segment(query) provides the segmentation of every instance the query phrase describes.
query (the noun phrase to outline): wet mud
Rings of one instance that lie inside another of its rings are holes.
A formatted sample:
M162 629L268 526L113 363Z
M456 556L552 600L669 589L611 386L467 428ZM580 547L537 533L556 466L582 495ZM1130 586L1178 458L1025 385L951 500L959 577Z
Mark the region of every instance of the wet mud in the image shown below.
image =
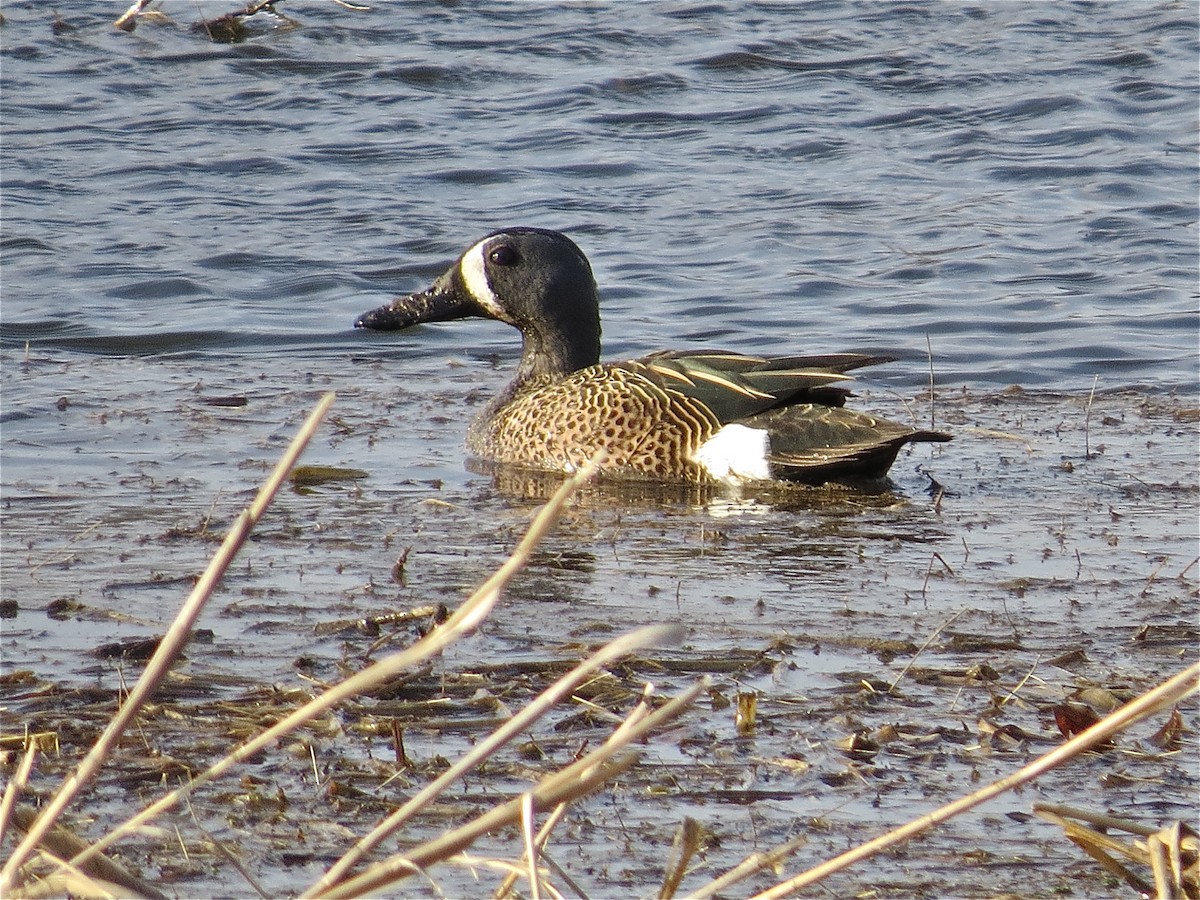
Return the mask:
M252 891L239 866L272 895L300 892L375 823L594 647L641 624L681 622L685 644L632 657L592 680L541 724L443 797L386 850L420 842L525 789L538 776L604 739L650 683L666 698L706 675L712 681L696 707L645 746L641 763L597 795L572 805L547 851L589 896L656 895L677 829L687 817L699 824L699 848L679 886L685 894L759 851L802 838L779 875L800 871L1010 772L1064 739L1059 717L1066 703L1102 714L1197 660L1198 411L1194 399L1134 388L1070 395L1012 389L996 393L941 389L932 412L955 442L903 452L887 486L722 492L595 484L582 492L481 629L429 666L336 710L119 846L112 855L171 895L244 896ZM472 362L420 373L421 392L391 386L371 360L352 361L336 374L198 370L186 359L89 361L9 354L4 356L2 676L5 773L31 735L44 747L25 800L45 799L94 741L228 527L322 391L339 397L294 486L277 500L207 609L184 659L64 824L90 840L330 685L433 627L507 557L545 495L546 479L466 470L460 455L466 417L502 376ZM1195 818L1198 710L1194 696L1180 708L1179 728L1164 737L1168 712L1032 785L824 884L836 896L1112 896L1125 888L1030 811L1037 800L1095 808L1154 825ZM480 863L441 866L406 883L405 896L489 893L502 877ZM929 425L930 400L863 391L857 405L900 419L906 407ZM522 851L516 832L500 831L475 844L471 857L516 859ZM729 895L765 888L777 879L762 873Z

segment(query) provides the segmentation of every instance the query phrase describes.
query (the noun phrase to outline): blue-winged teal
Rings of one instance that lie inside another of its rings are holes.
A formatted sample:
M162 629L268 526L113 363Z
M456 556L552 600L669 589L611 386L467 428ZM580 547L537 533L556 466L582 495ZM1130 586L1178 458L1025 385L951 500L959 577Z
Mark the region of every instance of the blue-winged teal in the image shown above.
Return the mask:
M607 453L604 474L678 481L735 483L774 479L811 483L885 476L902 446L911 442L951 440L947 433L916 429L844 408L848 371L890 359L858 354L762 358L727 352L662 352L640 359L600 365L600 327L597 289L587 258L571 240L558 232L533 228L515 228L494 232L473 245L426 291L402 297L357 318L356 327L386 330L473 316L503 321L520 330L524 347L515 379L480 414L468 431L468 450L484 460L571 473L603 448Z

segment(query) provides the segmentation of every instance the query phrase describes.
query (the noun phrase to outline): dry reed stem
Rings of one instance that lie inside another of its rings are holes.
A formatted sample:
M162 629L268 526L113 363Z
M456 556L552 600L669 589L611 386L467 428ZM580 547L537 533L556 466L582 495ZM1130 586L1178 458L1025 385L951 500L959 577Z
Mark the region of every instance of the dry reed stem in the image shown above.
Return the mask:
M318 895L338 882L367 854L443 793L449 786L523 732L578 687L580 683L594 671L630 653L653 646L662 646L681 642L685 633L679 625L646 626L606 645L579 664L536 697L516 714L375 827L340 859L301 896L306 898Z
M658 893L658 900L673 900L686 872L688 863L699 849L703 838L703 829L698 822L690 817L685 817L677 830L672 846L663 882Z
M940 624L916 651L890 684L888 688L888 693L894 692L898 683L902 680L920 656L944 630L966 611L965 606Z
M926 335L928 363L929 363L929 403L930 429L936 428L935 400L935 383L934 360L932 352L931 339L928 331Z
M1066 818L1077 819L1105 829L1120 830L1146 837L1156 833L1158 829L1135 821L1065 805L1039 802L1032 805L1034 814L1060 825Z
M30 738L27 743L25 752L17 769L6 786L3 796L0 800L0 846L2 846L4 839L7 834L17 797L24 791L36 759L38 746L35 739Z
M190 802L188 808L193 825L201 834L217 855L224 859L233 869L239 873L246 882L258 895L266 900L271 900L271 894L264 889L238 856L234 853L221 841L207 829L200 822ZM186 846L180 836L180 841L185 857L187 856Z
M479 868L488 868L505 873L507 878L514 876L518 879L527 873L527 867L508 860L493 858L473 857L466 853L461 853L445 860L445 864L456 865L468 868L473 871ZM570 885L573 884L561 869L549 858L543 856L543 862ZM547 891L555 898L564 898L564 894L556 889L544 876L542 888ZM580 891L576 895L585 900L587 899Z
M1196 832L1181 822L1177 821L1147 839L1146 846L1159 895L1171 898L1195 898L1200 896L1200 859L1197 852L1198 847ZM1188 829L1187 839L1189 857L1185 869L1184 850L1184 828Z
M552 870L563 883L575 893L580 900L588 900L587 894L555 860L546 853L546 845L553 827L565 814L568 808L568 804L562 803L555 808L553 815L553 822L548 822L539 833L538 841L541 848L541 858L546 867Z
M568 804L564 802L559 804L547 819L536 838L537 847L542 851L542 859L581 900L587 900L587 895L555 861L544 852L553 829L567 812ZM647 682L643 687L642 695L638 703L618 725L614 731L606 740L604 746L621 746L626 740L629 730L643 720L650 710L649 701L654 692L653 685ZM510 893L520 873L514 869L493 895L497 898L506 896Z
M596 790L606 782L633 767L641 756L636 750L613 759L619 751L681 715L708 686L708 679L702 679L658 709L644 714L636 725L624 730L621 741L607 740L605 744L568 766L545 777L530 792L536 809L549 809L559 804L570 802ZM385 888L406 877L415 868L425 868L460 852L482 835L518 823L521 815L522 798L518 797L489 811L460 827L407 852L371 865L359 874L334 886L320 896L333 900L356 897ZM633 712L640 715L641 703Z
M631 638L648 629L642 629L607 645L591 658L586 660L557 682L545 690L526 707L523 713L536 704L540 704L552 696L558 696L577 687L577 682L582 681L594 666L589 665L610 648L619 649L613 645L619 645ZM649 711L648 700L652 692L652 686L648 684L644 688L642 697L639 702L601 746L601 750L608 747L619 748L627 743L627 736L632 728L643 720ZM538 846L544 847L553 828L565 813L567 801L559 803L537 836ZM498 897L507 895L522 873L520 867L514 865L494 895ZM394 815L398 818L400 813L404 813L401 824L417 812L416 801L422 799L420 793ZM420 803L421 808L439 794L449 785L451 779L447 779L445 774L424 790L428 791L441 780L446 779L446 783L434 794ZM566 874L561 872L558 867L548 860L566 881L572 884L573 889L577 889ZM582 777L589 777L593 770L584 768ZM462 767L465 758L455 765L456 768ZM321 882L330 881L328 872ZM389 829L389 833L394 832L398 825ZM549 709L554 703L547 703L545 708ZM522 797L531 797L530 793L526 792ZM493 740L499 731L488 738ZM318 886L314 886L311 890L315 892ZM580 896L584 896L583 892L577 890ZM510 721L505 727L512 726ZM414 807L410 811L406 807ZM658 626L670 628L672 626Z
M524 858L526 859L528 880L531 900L540 900L540 878L537 868L539 854L534 842L533 824L536 813L534 808L533 795L527 792L521 796L521 833L525 848Z
M318 896L332 900L354 898L387 888L418 870L446 860L472 844L480 836L520 822L520 797L496 807L461 827L404 854L394 856L368 867L361 873L332 887L327 893ZM587 794L603 785L606 781L627 771L638 762L638 754L631 753L593 771L591 777L567 783L561 781L546 789L538 788L539 797L547 804L566 802Z
M67 779L19 844L0 873L0 896L10 893L17 882L17 874L29 856L78 792L94 778L128 725L151 697L189 640L193 626L224 573L282 485L334 400L334 393L324 395L302 426L250 506L240 514L146 665L144 672L93 747Z
M166 900L166 896L149 883L130 872L121 864L102 855L95 856L82 865L78 867L64 861L79 853L87 845L85 841L57 822L43 837L38 852L44 859L52 860L60 869L50 875L65 874L72 879L82 879L115 887L117 894L122 896ZM31 807L20 805L14 811L13 822L20 829L27 830L37 818L37 812ZM23 888L17 896L26 897L30 893Z
M1098 386L1099 375L1094 376L1094 381L1088 399L1086 406L1084 427L1085 449L1085 459L1091 459L1090 444L1090 420L1093 403L1097 386Z
M1199 688L1200 662L1190 666L1115 711L1085 731L1015 772L972 794L957 800L755 895L755 900L772 900L792 894L854 864L870 858L887 849L924 832L1003 793L1023 785L1063 764L1162 708L1177 702ZM694 897L711 896L717 883L726 888L731 882L724 876L689 894Z
M525 563L537 543L551 527L570 495L591 476L596 464L591 464L566 481L535 517L528 531L510 557L445 622L411 647L388 656L314 698L270 728L250 740L205 771L166 795L111 831L72 861L77 864L91 854L99 852L162 812L176 805L196 788L222 775L236 765L318 716L351 697L369 690L439 653L455 640L474 630L495 604L500 592Z
M1156 836L1153 836L1146 841L1149 861L1156 887L1156 896L1174 900L1187 897L1184 887L1180 867L1171 864L1177 860L1167 860L1168 844ZM1172 848L1178 852L1178 844L1174 844Z
M567 809L566 804L559 804L539 829L534 841L540 852L544 850L554 827L560 822ZM515 866L508 874L493 894L493 900L500 900L510 894L513 887L522 873ZM547 858L543 856L549 864L553 866L559 875L578 896L584 897L585 895L566 874Z
M549 856L544 853L542 858L547 867L553 870L564 884L571 889L580 900L589 900L587 895L565 871ZM560 804L559 808L565 810L567 804Z
M768 869L777 870L783 861L794 852L808 843L808 835L801 834L779 846L768 851L757 852L749 856L735 867L697 891L688 892L688 898L702 898L718 895L731 886L761 871Z
M1136 891L1146 897L1155 893L1149 883L1135 874L1112 855L1109 851L1115 851L1126 857L1133 855L1121 842L1103 835L1084 826L1064 820L1060 820L1056 823L1061 826L1066 837L1110 874L1124 881Z
M650 712L649 700L653 693L653 685L648 683L644 686L642 696L637 704L606 740L602 747L618 747L630 742L630 735L634 729L638 727Z
M38 851L38 857L58 868L54 873L34 883L29 890L23 890L18 896L23 900L40 900L40 898L104 898L108 900L119 898L126 900L141 900L140 896L126 888L91 877L85 873L70 866L68 862L51 854Z
M1129 820L1063 805L1038 803L1034 805L1034 814L1062 828L1065 836L1108 871L1141 893L1162 898L1192 898L1200 896L1200 862L1196 858L1197 842L1195 833L1178 821L1165 828L1158 828ZM1148 867L1154 877L1154 888L1122 863L1117 856ZM1127 843L1107 833L1110 829L1145 838L1144 843L1134 840ZM1185 842L1190 857L1184 862Z
M133 31L136 25L136 17L154 0L135 0L131 7L114 22L114 26L119 29L127 31Z

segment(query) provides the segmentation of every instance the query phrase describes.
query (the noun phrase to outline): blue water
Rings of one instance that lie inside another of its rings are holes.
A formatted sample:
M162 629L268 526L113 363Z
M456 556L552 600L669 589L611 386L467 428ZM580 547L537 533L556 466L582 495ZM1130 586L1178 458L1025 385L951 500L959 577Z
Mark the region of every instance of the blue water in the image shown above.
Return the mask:
M567 4L383 3L358 13L325 1L286 4L298 28L265 18L240 45L212 45L186 26L237 5L164 2L169 22L145 20L131 35L111 28L117 5L65 0L55 6L71 29L55 35L44 3L6 3L3 29L2 348L71 355L188 355L201 371L247 361L281 372L385 358L400 384L420 360L515 358L515 336L496 323L459 324L383 336L352 331L353 316L400 292L422 287L475 238L503 224L539 225L568 231L591 257L602 289L607 356L702 344L773 353L871 348L903 357L873 379L910 389L927 379L927 340L943 385L1087 388L1136 384L1194 390L1197 372L1197 6L1193 3L774 4L630 3Z
M281 492L199 621L213 642L189 645L178 684L221 693L332 680L392 648L314 626L461 599L506 557L540 501L464 468L462 440L469 415L506 381L519 349L515 334L497 322L451 323L380 335L352 329L357 314L426 284L482 233L513 223L565 229L591 257L602 291L607 356L715 345L765 354L870 350L900 357L864 374L854 406L927 426L928 347L940 386L936 419L956 440L905 451L880 497L837 491L700 503L589 493L571 509L477 635L446 653L434 677L485 661L577 658L580 648L641 624L681 621L689 630L684 653L762 652L781 661L773 673L718 676L723 696L757 688L764 725L751 746L734 737L731 713L706 702L650 756L653 791L637 780L592 802L563 862L594 896L653 893L684 811L715 831L684 888L806 829L813 839L793 863L798 871L1026 761L1029 749L971 748L954 735L1004 709L1002 721L1056 741L1046 710L1085 683L1139 691L1173 671L1195 648L1198 298L1197 3L1104 3L499 3L374 0L360 13L326 0L286 0L296 26L268 20L239 45L213 45L187 26L240 2L162 0L169 21L144 20L131 35L110 25L129 2L6 0L0 30L0 487L0 659L7 675L0 704L19 728L32 705L52 711L70 760L95 723L59 685L125 691L136 667L91 655L97 644L158 636L321 392L335 388L338 400L303 462L365 471L370 477ZM1104 893L1056 828L1027 821L1028 793L862 868L827 892L961 893L964 847L992 854L975 894ZM209 792L189 810L277 895L295 895L380 812L312 788L307 754L292 776L263 768L292 810L248 818ZM1194 748L1130 761L1130 777L1107 781L1111 760L1046 775L1039 797L1101 791L1107 807L1164 821L1184 815L1195 790ZM222 860L150 843L127 852L146 869L176 867L182 896L229 896L250 891ZM103 776L73 822L94 832L148 798L121 776ZM310 737L323 775L346 779L332 752L385 759L392 749L351 729ZM887 725L924 736L884 747L879 768L847 767L834 742ZM748 787L794 790L795 798L739 807L701 794L728 788L746 763ZM476 734L411 730L409 753L454 758ZM187 719L188 766L232 734L204 712ZM421 896L480 894L477 872L444 867ZM998 686L962 685L957 674L985 664L1003 675ZM871 641L900 638L923 649L886 660ZM674 696L691 675L654 673L660 696ZM34 768L35 790L50 792L56 758ZM478 777L470 799L514 788ZM970 651L948 640L957 633L996 640ZM772 766L796 757L813 762L809 775ZM860 688L903 679L896 698ZM993 393L1013 383L1047 391ZM1086 648L1082 663L1049 664ZM71 29L51 30L53 7Z

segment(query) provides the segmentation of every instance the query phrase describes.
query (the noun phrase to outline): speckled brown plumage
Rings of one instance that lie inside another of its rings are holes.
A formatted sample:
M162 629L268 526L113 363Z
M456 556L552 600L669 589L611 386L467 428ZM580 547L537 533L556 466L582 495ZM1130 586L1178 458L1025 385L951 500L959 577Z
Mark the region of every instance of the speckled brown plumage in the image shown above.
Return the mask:
M607 455L604 470L611 475L697 482L706 480L705 473L692 459L698 447L720 428L721 423L703 403L624 367L598 365L579 370L562 379L540 378L528 383L511 399L495 410L487 410L470 428L467 445L470 452L486 460L566 472L574 471L602 449Z

